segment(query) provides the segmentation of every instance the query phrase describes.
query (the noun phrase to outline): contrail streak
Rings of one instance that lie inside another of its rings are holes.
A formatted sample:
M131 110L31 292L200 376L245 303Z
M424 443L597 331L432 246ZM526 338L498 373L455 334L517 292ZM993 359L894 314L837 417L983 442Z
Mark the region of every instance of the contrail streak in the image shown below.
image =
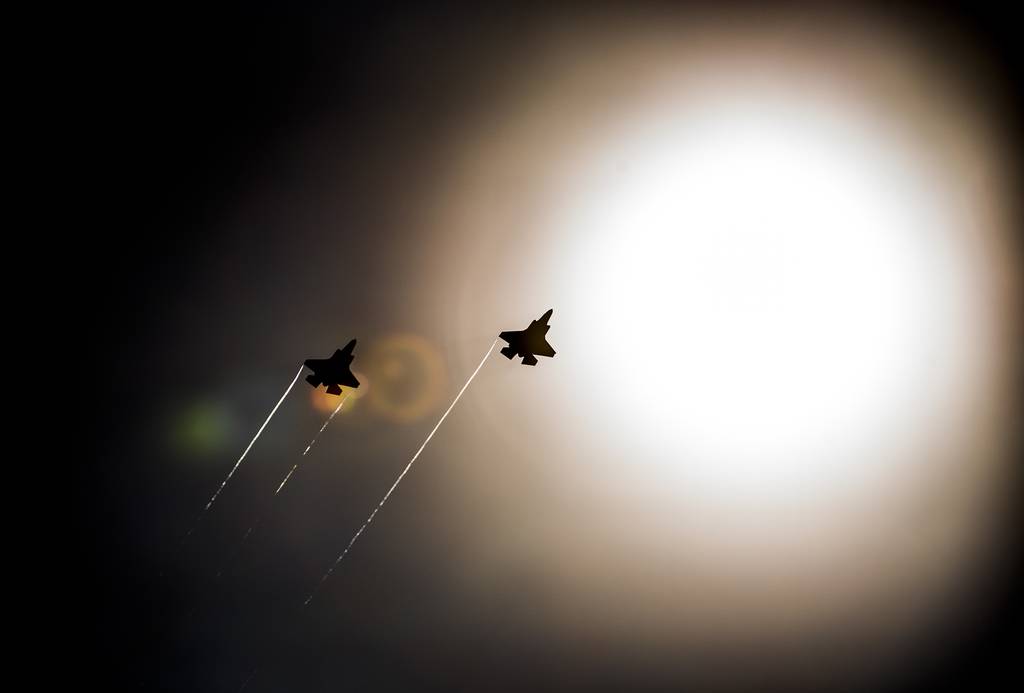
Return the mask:
M265 428L293 387L297 381L303 370L304 366L300 366L293 379L266 419L240 457L204 508L203 513L208 511L235 472ZM188 532L191 534L195 527Z
M479 364L473 372L425 440L368 518L352 538L343 551L324 575L305 601L304 606L309 604L318 589L327 580L355 543L390 497L456 404L482 367L498 342L495 340Z
M330 416L307 447L305 452L308 452L310 448L329 423L338 412L349 395L346 393ZM238 546L225 563L225 567L242 548L248 538L260 523L262 518L260 516L256 521L246 532ZM279 494L299 465L297 462L289 471L278 486L274 494L274 498ZM221 576L225 568L223 566L217 573L218 578Z
M350 393L346 393L344 397L342 397L338 405L319 430L302 454L305 456L310 450L313 445L329 424L334 417L342 407L345 401L348 397Z
M270 413L225 479L210 500L204 509L204 511L210 508L235 472L265 428L293 387L301 374L304 366L300 366L293 379Z
M295 464L287 474L275 492L275 497L279 493L285 484L286 484L290 477L297 468L298 464Z
M310 443L303 455L305 455L316 441L319 436L338 412L350 394L346 393L341 399L338 405L319 430ZM235 551L228 559L225 565L233 559L234 555L240 550L250 535L259 524L262 518L258 518L254 524L249 527ZM279 494L299 465L297 462L289 471L277 488L274 494L275 497ZM218 579L222 575L224 568L221 568L217 574Z
M303 457L307 454L333 418L339 412L349 395L347 392L333 411L313 438L303 453ZM274 496L278 495L299 465L297 462L286 475L275 492Z

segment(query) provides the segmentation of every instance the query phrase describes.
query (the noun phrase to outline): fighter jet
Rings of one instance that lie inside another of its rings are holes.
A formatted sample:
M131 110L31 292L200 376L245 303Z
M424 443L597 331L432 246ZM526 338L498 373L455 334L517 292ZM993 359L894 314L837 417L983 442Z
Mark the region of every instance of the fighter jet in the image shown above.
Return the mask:
M308 359L304 361L304 365L312 370L313 374L305 378L314 388L322 384L327 385L326 392L335 395L340 395L342 391L340 386L359 387L359 382L351 371L350 366L354 358L352 353L356 343L356 339L352 339L343 349L337 349L329 359Z
M554 310L550 308L540 319L532 321L526 329L521 331L504 331L499 334L499 338L507 342L509 346L502 348L500 352L510 360L517 356L522 357L521 364L532 366L538 363L536 356L552 357L557 353L546 340L545 335L551 327L547 324Z

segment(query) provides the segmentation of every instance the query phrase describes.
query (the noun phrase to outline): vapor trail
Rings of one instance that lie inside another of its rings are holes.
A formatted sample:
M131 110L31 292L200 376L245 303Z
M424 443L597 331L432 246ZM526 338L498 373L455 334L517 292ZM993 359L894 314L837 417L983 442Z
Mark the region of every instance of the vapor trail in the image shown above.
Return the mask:
M297 468L298 464L296 463L287 474L275 492L275 496L279 494L284 485L286 484L290 477Z
M226 566L242 548L246 541L252 533L259 525L262 518L258 517L254 524L248 528L235 551L229 556L224 565ZM306 453L336 414L337 414L348 395L347 392L339 404L324 424L306 449ZM297 462L289 471L277 488L273 496L276 497L287 483L299 465ZM221 576L225 568L223 566L217 573L218 578Z
M379 503L350 541L343 551L324 575L305 601L304 606L309 604L318 589L330 576L374 518L387 501L434 435L461 397L491 354L497 343L497 339L492 344L483 358L425 440Z
M303 453L303 457L308 453L319 437L342 407L349 395L347 392L333 411L313 438ZM275 492L274 496L278 495L299 465L296 463L286 475Z
M295 376L264 422L246 448L240 457L204 508L203 513L208 511L235 472L265 428L293 387L301 374L304 366L300 366ZM194 531L195 527L189 531L189 535Z
M319 430L302 454L305 456L310 450L316 441L326 428L334 417L342 407L345 401L348 397L350 393L346 393L341 399L338 405Z

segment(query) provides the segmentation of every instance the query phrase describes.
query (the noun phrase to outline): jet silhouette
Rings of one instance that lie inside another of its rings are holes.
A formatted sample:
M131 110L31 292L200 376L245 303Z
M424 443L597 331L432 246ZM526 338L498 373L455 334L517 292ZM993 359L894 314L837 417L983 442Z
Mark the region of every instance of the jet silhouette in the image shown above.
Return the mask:
M517 356L522 357L522 364L532 366L537 364L536 355L552 357L557 353L546 340L545 335L551 327L547 324L554 310L550 308L540 319L532 321L526 329L521 331L504 331L499 334L499 338L507 342L509 346L502 348L500 352L510 360Z
M327 385L327 394L340 395L342 385L354 388L359 387L359 382L349 368L354 358L352 353L356 343L356 339L352 339L343 349L337 349L329 359L308 359L304 361L304 365L312 370L313 374L305 378L314 388L322 384Z

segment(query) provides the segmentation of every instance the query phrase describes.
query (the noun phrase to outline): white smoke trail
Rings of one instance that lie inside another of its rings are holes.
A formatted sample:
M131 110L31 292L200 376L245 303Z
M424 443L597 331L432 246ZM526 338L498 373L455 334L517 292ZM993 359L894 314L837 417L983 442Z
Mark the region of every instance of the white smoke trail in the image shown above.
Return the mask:
M319 430L302 454L305 456L310 450L320 436L341 408L345 401L348 397L350 393L346 393L341 399L338 405Z
M307 454L313 445L329 424L334 417L340 410L345 401L350 396L346 393L339 403L311 441L303 453L303 457ZM299 465L296 463L286 475L275 492L274 496L278 495Z
M324 575L305 601L304 606L309 604L318 589L330 576L361 535L373 520L375 516L385 504L448 415L454 407L493 351L498 341L495 340L479 364L473 372L425 440L368 518L352 538L343 551Z
M262 518L258 518L254 524L248 528L238 546L225 563L225 567L240 550L254 530L260 523ZM316 435L306 450L306 453L312 445L327 426L331 419L337 414L348 395L346 394ZM275 497L279 494L299 465L296 463L289 471L277 488L274 494ZM220 578L224 570L223 566L217 573L217 577Z
M346 393L341 399L338 405L323 425L304 452L303 455L305 455L341 408L350 393ZM229 563L240 550L250 535L259 524L262 518L258 518L254 524L249 527L235 551L228 559L225 564ZM279 494L299 465L296 463L289 471L277 488L274 494L275 497ZM220 578L224 570L223 566L217 573L217 577Z
M278 495L281 490L282 489L298 466L296 463L287 474L275 492L274 496Z
M280 406L296 383L303 370L304 366L300 366L295 376L279 400L240 457L204 508L203 513L208 511L235 472ZM195 527L188 532L191 534Z

